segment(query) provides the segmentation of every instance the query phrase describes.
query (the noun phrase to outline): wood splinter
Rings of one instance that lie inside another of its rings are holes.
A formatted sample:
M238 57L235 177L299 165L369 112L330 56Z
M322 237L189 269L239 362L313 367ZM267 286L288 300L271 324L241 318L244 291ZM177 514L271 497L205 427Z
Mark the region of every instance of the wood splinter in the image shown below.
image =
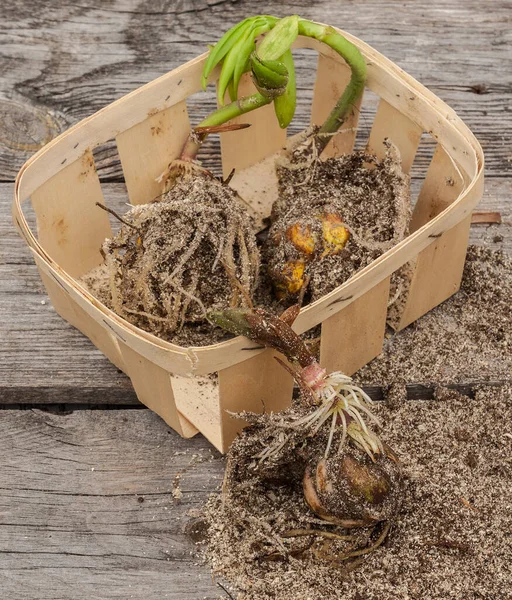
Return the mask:
M501 224L502 220L501 213L496 211L488 211L484 212L473 212L471 219L471 224Z

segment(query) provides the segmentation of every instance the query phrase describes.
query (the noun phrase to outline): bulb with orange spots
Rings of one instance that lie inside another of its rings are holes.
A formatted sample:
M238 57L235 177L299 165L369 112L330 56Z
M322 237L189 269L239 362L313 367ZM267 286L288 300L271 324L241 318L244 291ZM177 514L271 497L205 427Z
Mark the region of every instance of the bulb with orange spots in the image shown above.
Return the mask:
M287 261L279 272L280 273L274 273L273 281L277 299L283 299L291 295L297 294L301 290L304 283L305 264L303 260Z
M274 256L284 257L284 261L270 261L270 274L278 299L284 299L297 294L301 291L307 276L308 266L326 256L339 254L345 247L349 239L350 235L341 218L338 214L330 212L323 212L319 214L309 215L303 219L294 222L284 229L273 232L270 241Z
M286 234L287 237L299 252L307 256L312 255L315 250L316 242L315 236L312 234L311 227L306 224L296 223L287 228Z

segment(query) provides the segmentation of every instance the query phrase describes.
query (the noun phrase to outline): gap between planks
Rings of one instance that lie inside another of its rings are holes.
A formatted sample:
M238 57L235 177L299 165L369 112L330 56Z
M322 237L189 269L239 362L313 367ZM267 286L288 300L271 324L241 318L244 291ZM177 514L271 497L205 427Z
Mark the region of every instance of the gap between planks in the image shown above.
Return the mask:
M55 402L54 390L49 389L46 394L39 388L0 388L0 410L30 410L37 409L49 412L66 414L76 411L127 410L150 410L138 401L134 392L124 394L124 401L112 402L111 398L103 402L97 397L102 395L111 396L112 389L98 389L90 392L93 396L90 400L75 388L70 388L70 392L77 393L77 401L67 401ZM474 398L476 390L486 387L497 387L510 383L505 380L495 380L491 381L478 381L452 384L431 382L423 383L396 384L405 386L408 400L431 400L435 398L436 390L442 388L454 390L467 397ZM363 385L362 389L375 401L384 401L390 385Z

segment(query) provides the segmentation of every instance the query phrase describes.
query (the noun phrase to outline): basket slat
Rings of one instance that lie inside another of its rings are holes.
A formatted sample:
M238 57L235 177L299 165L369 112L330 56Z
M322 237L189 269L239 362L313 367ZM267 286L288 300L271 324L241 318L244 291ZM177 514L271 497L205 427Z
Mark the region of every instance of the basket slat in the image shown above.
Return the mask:
M189 421L178 412L175 402L171 382L171 378L168 372L139 354L123 342L119 341L119 346L123 360L139 401L158 414L168 424L182 436L186 438L192 437L199 432Z
M253 358L223 370L219 371L219 386L222 427L222 446L221 451L225 452L239 431L247 424L243 421L232 417L229 412L251 411L256 413L267 412L277 412L285 409L290 405L293 391L293 381L291 376L275 359L276 353L272 350L266 350Z
M340 311L323 322L321 331L320 364L329 371L339 370L350 376L381 353L385 330L390 281L388 277Z
M135 205L149 202L160 194L162 185L157 180L171 161L179 156L183 145L190 131L190 124L185 100L171 107L151 115L147 119L118 135L116 141L122 165L130 202Z
M172 385L178 409L192 423L197 423L205 437L221 452L225 452L238 433L247 423L240 419L234 418L231 413L246 411L257 413L283 410L290 405L293 389L293 379L274 358L278 354L271 350L265 350L253 358L219 371L217 378L172 376Z
M48 276L51 281L55 281L66 295L94 320L98 324L108 330L121 342L128 344L137 352L158 366L170 372L188 375L193 372L195 358L187 350L176 345L165 342L164 348L163 341L138 329L110 311L106 315L103 306L95 297L83 295L82 290L74 281L72 285L62 276L62 270L48 262L32 249L32 254L40 271ZM84 334L89 335L88 331L84 329ZM146 334L144 337L140 333Z
M441 144L437 144L436 148L430 164L411 217L410 230L414 232L435 217L456 200L465 187L465 182L455 164Z
M409 173L415 157L423 131L421 127L415 123L404 114L389 104L386 100L381 99L379 105L372 127L367 146L367 151L376 155L380 160L384 157L386 152L386 148L383 142L387 137L399 150L402 162L402 169L405 173Z
M445 232L440 239L421 252L418 256L405 307L398 326L397 331L401 330L458 291L460 287L469 236L471 221L471 214L466 219L451 229Z
M402 329L452 295L459 289L463 270L468 241L471 217L470 210L468 216L457 225L433 238L433 242L418 255L415 262L414 271L404 309L397 330ZM411 222L411 231L413 232L439 214L449 205L456 200L465 187L465 183L461 173L442 146L438 144L430 165L416 204Z
M79 277L98 265L102 262L100 248L105 238L113 235L107 213L94 205L98 202L104 203L103 195L92 154L89 150L82 157L65 168L51 178L32 193L31 200L37 219L38 239L49 256L73 277Z
M351 71L346 64L328 57L319 53L311 113L311 125L321 125L334 107L350 79ZM322 158L335 157L350 153L354 146L363 95L359 99L353 108L351 113L344 122L341 130L331 140L322 154Z
M247 168L278 151L286 142L286 130L280 128L272 105L267 105L257 110L231 120L230 123L251 123L251 127L245 130L220 134L221 142L221 152L223 176L227 177L233 169L237 171ZM257 90L252 82L250 74L246 73L241 78L238 95L242 97L253 93ZM226 103L230 98L226 97Z
M70 321L74 326L91 340L96 347L121 371L126 372L126 368L116 337L102 325L98 323L76 303L74 303L74 311L76 315L75 321Z
M278 155L273 155L268 159L264 160L241 171L236 171L230 184L232 188L238 192L244 204L255 219L257 227L263 228L265 224L265 220L270 213L273 203L278 198L278 180L275 165L275 160Z
M125 371L125 366L121 356L117 341L113 335L101 325L99 324L76 303L72 301L70 297L57 281L47 274L39 266L39 272L43 283L54 308L59 315L89 338L96 347L120 370Z

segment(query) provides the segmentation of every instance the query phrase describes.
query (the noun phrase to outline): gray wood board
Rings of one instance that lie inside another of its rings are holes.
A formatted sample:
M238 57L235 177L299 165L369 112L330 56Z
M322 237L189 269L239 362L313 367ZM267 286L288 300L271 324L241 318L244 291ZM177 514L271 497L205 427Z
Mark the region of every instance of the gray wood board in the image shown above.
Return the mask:
M207 568L199 566L192 541L186 532L186 524L194 520L192 513L203 505L209 495L223 481L224 459L200 436L184 441L151 411L80 411L67 415L57 415L36 410L25 411L3 411L0 420L0 586L2 598L21 600L47 599L86 600L111 598L157 600L168 598L176 600L227 597L212 581ZM181 499L173 497L177 487L181 490Z
M490 5L482 0L415 2L404 4L380 0L354 0L349 3L299 0L287 2L186 0L179 2L160 0L150 3L127 0L91 0L81 3L39 2L37 11L30 2L15 2L10 0L0 8L0 38L3 44L0 59L0 180L11 181L23 162L44 143L73 124L129 92L198 55L226 29L247 15L260 13L299 14L305 17L328 21L362 38L423 83L455 109L480 139L486 154L488 176L500 177L510 169L512 128L512 83L509 50L511 38L510 5L506 0L496 0ZM316 60L313 52L297 52L297 67L299 94L298 114L291 128L293 133L307 124ZM96 152L102 178L120 178L121 170L114 144ZM193 123L198 121L214 108L214 95L212 90L189 99L189 109ZM363 105L360 139L367 137L377 103L376 97L369 93ZM433 146L426 143L421 146L413 172L416 177L424 171ZM217 142L214 138L205 150L204 159L207 166L218 166ZM474 85L483 85L484 94L475 93Z

